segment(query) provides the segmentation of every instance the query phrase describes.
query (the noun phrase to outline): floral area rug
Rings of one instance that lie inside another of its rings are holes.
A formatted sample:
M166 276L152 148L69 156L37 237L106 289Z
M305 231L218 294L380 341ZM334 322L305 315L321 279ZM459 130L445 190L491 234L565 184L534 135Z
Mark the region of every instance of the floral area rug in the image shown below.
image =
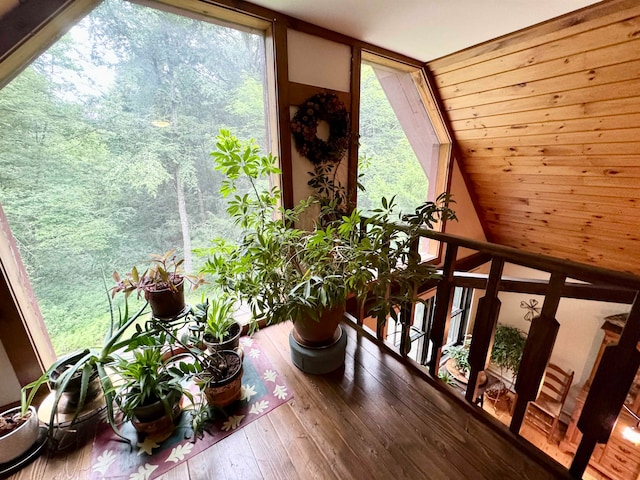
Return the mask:
M131 440L132 447L118 439L108 424L101 426L94 439L90 475L90 479L103 479L142 480L153 479L192 457L251 422L292 398L292 393L279 373L275 371L255 340L245 337L241 341L245 354L241 399L222 410L218 410L214 421L209 424L203 436L193 443L191 425L191 416L188 410L182 413L178 426L171 437L159 444L148 440L140 441L130 421L121 426L124 436Z

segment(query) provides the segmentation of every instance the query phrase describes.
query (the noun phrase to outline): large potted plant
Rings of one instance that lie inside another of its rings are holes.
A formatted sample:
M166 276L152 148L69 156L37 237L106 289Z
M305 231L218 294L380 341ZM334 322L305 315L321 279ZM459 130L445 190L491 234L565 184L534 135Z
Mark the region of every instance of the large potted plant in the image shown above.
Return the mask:
M522 356L526 342L526 337L525 333L515 327L502 324L498 324L496 330L490 358L490 363L499 369L500 381L488 389L486 393L491 398L497 398L502 396L510 391L514 385Z
M117 271L112 274L116 284L112 289L112 296L119 292L123 292L127 297L136 290L139 296L144 293L144 298L148 301L154 316L159 319L171 319L186 311L184 292L184 286L185 280L189 282L194 290L204 282L202 277L184 273L182 267L184 259L178 257L173 249L162 255L151 254L151 266L141 273L135 265L125 276L121 276Z
M293 320L295 337L302 345L321 346L335 341L337 326L343 315L347 297L352 296L362 299L368 294L373 299L368 311L382 323L390 316L397 317L396 307L401 301L416 300L414 293L415 286L437 275L432 265L421 263L415 245L420 227L432 227L434 222L456 216L448 207L449 198L444 194L435 202L427 202L412 215L401 217L406 223L401 227L394 222L399 219L393 200L382 199L382 206L367 220L356 210L333 221L317 222L310 231L294 227L302 215L314 202L313 197L290 209L279 208L280 193L277 187L262 187L268 184L268 176L280 173L273 155L262 156L254 143L243 144L227 131L222 130L217 139L217 150L212 153L218 170L226 175L220 191L228 200L227 210L234 222L243 229L242 239L237 244L216 240L213 247L203 252L209 256L203 271L212 276L212 281L229 294L235 295L250 308L254 320L270 324ZM250 194L238 195L238 181L249 182ZM321 218L330 219L336 215L321 214ZM319 327L319 335L315 336L314 327Z
M130 316L127 304L116 316L109 298L110 322L102 347L92 347L71 353L57 360L36 380L23 388L23 396L30 390L28 397L23 401L23 405L29 405L40 388L48 383L52 391L43 404L49 412L47 422L49 438L59 440L65 435L56 436L57 428L64 423L64 430L71 432L80 429L80 420L106 410L106 419L116 434L120 435L113 407L115 393L110 374L110 368L114 362L114 355L117 351L127 348L131 341L129 330L140 318L146 308L146 304L134 314Z

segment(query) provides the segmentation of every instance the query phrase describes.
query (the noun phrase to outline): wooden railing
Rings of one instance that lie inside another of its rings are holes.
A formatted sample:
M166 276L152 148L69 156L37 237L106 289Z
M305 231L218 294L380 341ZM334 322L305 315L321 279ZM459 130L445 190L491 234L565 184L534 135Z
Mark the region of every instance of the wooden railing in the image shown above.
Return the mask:
M561 298L566 297L631 304L631 309L618 344L606 347L594 377L578 423L582 438L569 470L573 478L581 478L597 443L607 442L640 364L640 354L636 347L640 338L640 277L627 273L613 271L543 255L538 255L499 245L476 241L441 233L425 230L420 234L432 240L442 242L445 251L440 280L420 287L419 294L435 288L435 312L432 325L426 334L431 347L427 362L428 371L436 379L440 368L443 346L448 333L454 289L459 286L484 290L484 295L479 301L472 333L469 360L471 366L465 398L471 404L475 403L479 381L479 374L488 367L491 347L501 305L498 293L504 291L538 294L545 296L540 315L532 319L515 384L515 403L509 430L518 436L528 403L536 398L543 378L545 368L551 356L560 325L555 317ZM503 277L503 268L506 263L527 267L550 274L548 282L508 279ZM399 353L406 356L411 347L409 339L415 305L402 305L400 317L401 329ZM473 250L478 265L490 262L489 276L469 274L457 269L457 264L465 264L465 269L475 265L468 260L458 261L458 252L463 248ZM361 305L348 308L361 326L366 316L366 309ZM384 329L380 327L375 330L379 340L384 341Z

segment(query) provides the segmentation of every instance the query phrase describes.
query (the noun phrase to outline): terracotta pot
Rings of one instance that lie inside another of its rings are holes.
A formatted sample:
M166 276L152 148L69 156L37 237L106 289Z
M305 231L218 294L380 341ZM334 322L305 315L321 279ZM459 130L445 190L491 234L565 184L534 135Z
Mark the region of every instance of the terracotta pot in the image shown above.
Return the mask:
M297 343L306 347L317 348L331 345L337 341L340 335L339 325L345 313L346 305L342 305L326 310L322 313L317 321L310 318L294 322L293 336Z
M203 341L207 348L211 353L215 353L216 351L231 350L236 350L239 346L239 340L241 335L242 329L239 323L235 322L231 327L229 331L228 339L222 342L218 342L206 333Z
M181 398L181 394L177 393L172 397L170 394L169 403L173 407L170 414L167 413L162 402L158 401L148 405L137 407L134 411L134 417L130 420L137 432L153 438L157 441L162 441L170 437L175 428L176 422L182 411L180 403Z
M29 450L35 443L38 437L39 431L39 423L37 413L34 407L29 407L29 411L30 415L27 421L14 430L0 438L0 465L9 462L19 457ZM2 413L2 416L10 416L20 413L20 407L15 407Z
M232 363L230 372L227 378L215 382L211 381L204 391L208 404L213 407L225 407L229 405L240 398L242 384L243 366L243 360L241 355L234 351L227 351L219 352L227 358L227 362Z
M153 316L158 319L172 319L185 310L184 287L184 279L176 287L175 291L169 288L161 290L145 292L145 297L148 301L152 311Z

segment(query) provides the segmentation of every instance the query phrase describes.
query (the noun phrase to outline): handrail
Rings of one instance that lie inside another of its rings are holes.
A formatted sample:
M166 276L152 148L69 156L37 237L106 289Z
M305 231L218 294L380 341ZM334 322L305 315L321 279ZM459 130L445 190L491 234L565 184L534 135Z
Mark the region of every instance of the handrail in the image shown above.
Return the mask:
M502 267L506 262L549 273L550 279L543 288L537 280L534 293L545 296L541 314L532 320L515 385L516 401L509 429L518 436L528 403L534 400L541 384L545 368L550 358L560 325L555 318L559 302L563 295L581 295L583 299L591 292L598 292L598 287L602 286L602 295L598 294L598 300L611 296L612 288L618 288L620 292L615 298L633 304L619 344L607 347L596 372L577 426L583 435L569 472L574 478L581 478L596 444L607 441L640 364L640 353L636 348L640 335L640 276L544 255L519 250L515 248L461 237L420 228L419 235L442 243L446 248L440 279L427 287L436 287L435 312L430 330L425 335L432 346L428 364L431 375L436 379L443 346L448 333L451 311L451 304L456 284L463 282L456 270L457 253L462 247L490 257L491 272L484 282L485 296L479 301L469 354L471 367L466 397L468 403L475 404L479 374L487 368L500 308L498 292L502 291ZM415 304L400 306L401 337L400 354L405 356L410 348L408 342ZM349 312L361 326L366 313L366 304L349 308ZM592 284L582 289L568 278ZM384 342L382 325L377 327L378 340ZM518 287L525 288L527 283L522 281Z

